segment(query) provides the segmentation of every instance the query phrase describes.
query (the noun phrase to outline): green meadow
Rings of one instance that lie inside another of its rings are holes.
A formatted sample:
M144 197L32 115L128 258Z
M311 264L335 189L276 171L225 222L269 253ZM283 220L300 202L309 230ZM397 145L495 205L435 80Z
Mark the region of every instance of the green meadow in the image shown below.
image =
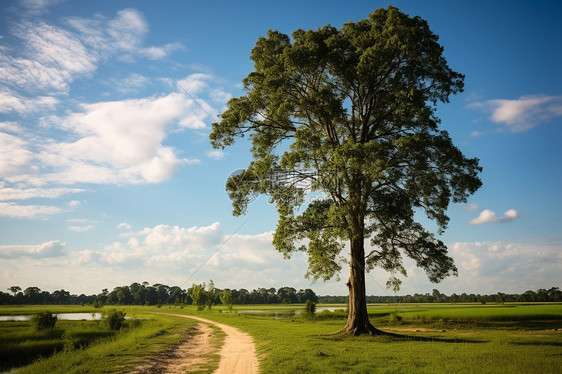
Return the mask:
M0 322L0 371L16 367L21 367L16 373L117 373L129 371L154 356L167 351L173 345L186 338L190 328L198 322L193 320L154 314L155 308L118 308L130 317L119 330L112 330L100 320L58 321L54 329L50 330L36 331L29 321L10 321ZM27 315L47 310L53 313L69 313L106 312L115 308L111 307L99 309L75 306L26 306L21 308L11 307L0 307L0 315ZM217 366L219 357L209 357L209 364L211 369ZM222 340L222 334L216 331L216 339Z
M247 305L236 307L232 313L219 306L198 313L194 306L157 308L151 307L117 307L135 320L118 331L110 331L99 321L59 321L53 331L34 331L29 322L0 322L0 361L4 365L6 357L26 357L20 364L28 364L17 373L108 373L125 372L163 352L183 338L195 321L166 315L165 313L192 314L231 325L247 332L255 338L261 373L529 373L559 373L562 366L562 304L507 304L501 305L459 304L376 304L368 307L372 323L390 335L352 337L335 333L346 323L345 305L318 305L319 312L310 320L303 315L304 305ZM224 337L215 331L215 352L207 357L208 363L201 372L212 372L218 365L218 349ZM8 308L0 307L0 315L15 314L28 314L48 309L54 312L56 307ZM90 311L87 307L64 307L65 312Z

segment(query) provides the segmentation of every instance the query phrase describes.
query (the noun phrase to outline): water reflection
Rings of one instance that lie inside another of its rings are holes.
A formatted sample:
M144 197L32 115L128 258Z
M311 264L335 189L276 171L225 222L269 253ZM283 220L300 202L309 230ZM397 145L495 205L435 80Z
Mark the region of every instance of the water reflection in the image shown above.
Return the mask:
M61 313L57 314L58 320L70 320L74 321L83 320L99 320L103 317L101 313ZM8 316L0 316L0 321L30 321L32 316L33 315L12 315Z
M280 310L256 309L242 309L236 311L240 314L250 314L254 315L271 317L275 319L289 318L293 316L303 314L305 309L284 309ZM317 307L316 310L317 313L325 311L329 311L332 312L343 308L339 307Z

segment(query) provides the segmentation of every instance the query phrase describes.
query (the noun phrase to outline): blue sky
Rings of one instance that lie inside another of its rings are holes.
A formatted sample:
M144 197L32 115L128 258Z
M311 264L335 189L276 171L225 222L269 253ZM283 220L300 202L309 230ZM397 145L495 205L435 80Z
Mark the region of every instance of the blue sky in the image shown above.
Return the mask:
M208 141L210 127L230 97L242 95L241 81L253 68L248 54L258 38L272 28L288 34L298 28L309 29L363 19L377 7L387 7L388 1L286 1L282 2L236 1L95 1L24 0L2 2L0 16L0 284L4 291L11 286L36 286L44 290L66 289L74 293L96 293L103 289L143 281L185 286L213 279L218 288L280 287L311 288L318 294L346 294L347 269L344 265L340 280L312 283L304 277L307 259L300 254L287 261L270 246L277 215L265 196L258 197L249 207L247 216L233 217L224 186L229 174L249 164L248 144L242 141L223 151L212 150ZM466 75L465 91L437 109L443 126L467 156L481 158L483 186L467 203L450 205L450 226L442 237L459 269L459 275L434 286L412 263L407 263L408 275L399 294L427 293L436 288L445 294L515 292L562 285L562 199L559 192L562 181L562 72L561 2L555 1L396 1L391 3L410 15L420 15L440 37L450 67ZM383 287L388 275L379 269L367 277L367 294L392 294Z

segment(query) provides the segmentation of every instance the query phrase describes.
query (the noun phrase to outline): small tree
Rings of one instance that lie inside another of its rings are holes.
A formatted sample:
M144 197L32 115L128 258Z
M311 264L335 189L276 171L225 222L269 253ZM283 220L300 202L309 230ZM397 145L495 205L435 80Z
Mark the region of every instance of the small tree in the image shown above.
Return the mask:
M200 311L204 309L207 302L207 293L205 289L205 285L204 283L202 284L198 284L200 285L193 284L191 289L189 290L189 294L197 308Z
M45 330L54 328L58 319L57 315L53 314L48 311L44 311L46 312L41 312L33 316L31 320L32 324L37 331Z
M124 325L125 317L126 313L113 309L113 310L109 312L104 316L103 320L104 322L110 329L115 330L119 330Z
M220 297L221 303L227 307L230 313L231 311L232 313L233 305L233 298L232 291L227 289L226 289L221 292Z
M208 285L207 286L207 299L206 306L207 306L209 310L211 310L215 303L214 304L214 299L215 291L214 282L211 280L210 280Z
M496 302L499 304L504 304L504 297L505 295L503 293L499 292L497 293Z
M19 286L12 286L7 289L13 293L13 296L17 296L16 295L20 290L21 292L21 287Z
M316 308L316 303L312 302L311 300L307 300L305 305L306 315L307 318L312 318L315 316Z

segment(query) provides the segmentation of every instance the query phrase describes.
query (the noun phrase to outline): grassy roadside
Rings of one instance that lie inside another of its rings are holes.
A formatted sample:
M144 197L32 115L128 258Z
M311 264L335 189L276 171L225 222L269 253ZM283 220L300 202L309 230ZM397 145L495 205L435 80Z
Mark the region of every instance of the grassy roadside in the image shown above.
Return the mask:
M279 320L247 314L213 311L197 312L188 308L180 312L194 314L240 328L253 336L257 346L261 372L266 373L413 373L558 373L562 363L562 331L554 331L562 326L562 318L548 319L562 314L562 306L525 306L498 308L477 305L434 307L426 305L410 311L405 307L380 306L369 309L375 326L386 331L401 334L402 338L384 336L378 337L363 336L356 338L332 334L345 325L345 317L328 318L313 320L307 320L299 316ZM425 319L418 318L414 312L425 313ZM462 322L453 321L454 316L462 316ZM399 317L411 313L412 319ZM493 312L487 317L486 310Z
M315 319L309 320L299 315L278 319L256 314L243 314L242 310L281 310L290 312L305 306L250 306L236 307L241 313L228 313L225 308L216 307L211 311L198 312L195 307L176 308L166 306L159 310L152 307L118 307L134 317L146 318L138 328L120 331L114 337L102 338L85 349L76 349L62 352L22 369L19 373L104 373L127 372L150 357L166 351L181 339L184 331L197 322L186 318L168 316L154 312L195 315L231 325L251 334L255 338L261 373L412 373L558 373L562 363L562 305L514 305L458 305L442 304L378 305L368 306L373 324L380 329L402 335L402 337L375 337L363 336L355 338L333 334L345 324L346 312L320 312ZM218 351L225 337L216 329L213 341L216 349L206 357L207 363L197 373L211 373L218 365Z
M190 319L156 314L157 308L139 307L119 307L118 309L127 312L127 315L138 319L142 322L113 333L100 325L99 321L58 321L56 331L34 332L29 322L0 322L1 339L0 346L3 352L8 352L8 345L16 352L38 351L44 358L19 369L17 373L121 373L129 371L156 355L164 353L184 338L186 330L199 322ZM206 363L200 373L210 373L218 366L219 358L218 351L224 339L222 332L216 331L212 340L215 350L204 358ZM43 306L42 308L18 308L19 313L9 314L32 314L45 309L58 313L64 312L71 313L84 311L75 307L52 308ZM79 332L92 335L98 332L99 336L93 336L89 344L76 347L67 344L68 337L76 338ZM49 357L54 346L57 353ZM0 308L0 314L4 313L4 308ZM104 312L98 308L96 312Z

